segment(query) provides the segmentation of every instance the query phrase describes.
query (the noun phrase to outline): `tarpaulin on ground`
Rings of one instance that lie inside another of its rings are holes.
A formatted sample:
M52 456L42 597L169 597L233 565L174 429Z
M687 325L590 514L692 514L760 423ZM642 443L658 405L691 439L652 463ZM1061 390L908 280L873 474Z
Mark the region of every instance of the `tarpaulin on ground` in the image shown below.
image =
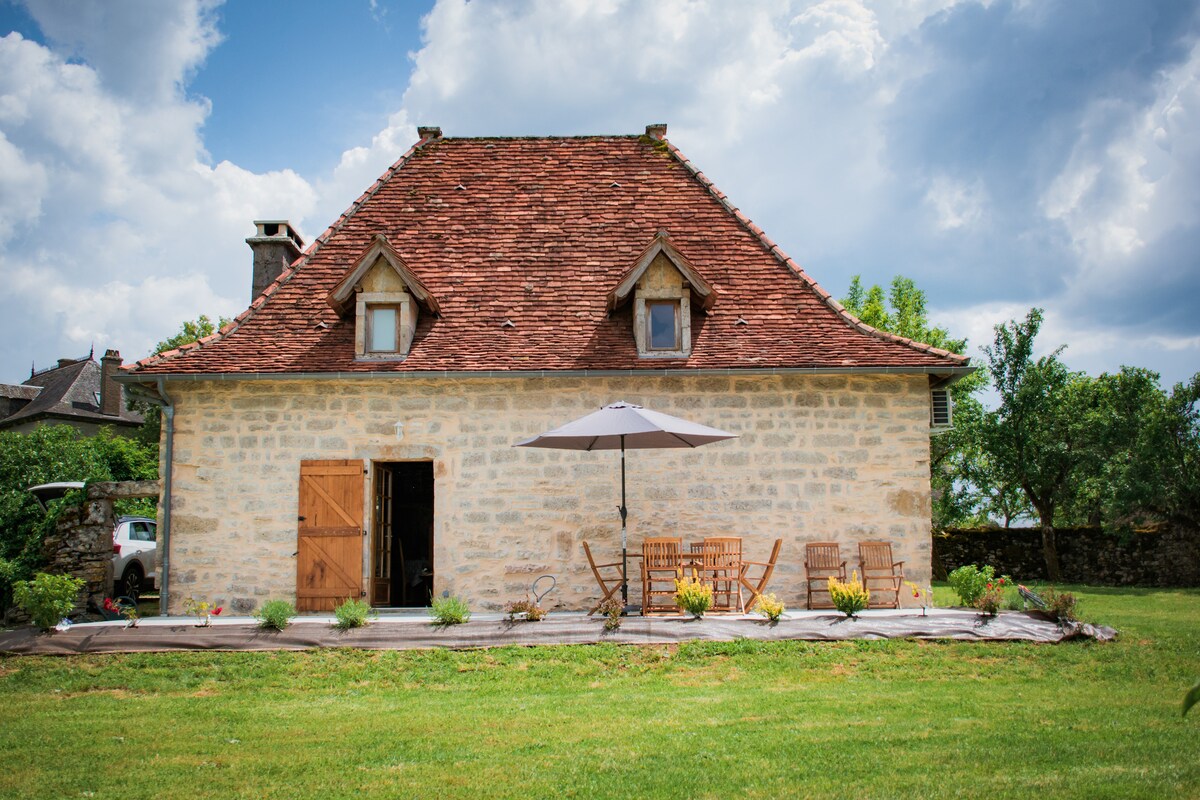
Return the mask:
M603 618L571 614L553 614L539 622L513 622L494 618L477 618L457 626L437 626L419 617L381 617L365 628L342 631L334 629L327 619L299 618L283 631L262 630L251 620L223 620L206 628L178 620L147 619L133 629L118 623L77 624L64 631L42 633L28 627L0 633L0 652L19 654L67 654L206 650L227 651L298 650L321 647L346 647L389 650L610 643L629 644L669 644L689 641L778 640L849 640L910 639L976 641L1016 640L1049 643L1075 639L1112 640L1117 632L1111 628L1080 623L1061 624L1035 612L1006 612L990 618L964 610L932 610L923 617L919 610L873 614L868 612L850 620L835 612L816 614L808 611L772 624L759 618L709 616L699 620L670 617L626 617L617 631L604 631Z

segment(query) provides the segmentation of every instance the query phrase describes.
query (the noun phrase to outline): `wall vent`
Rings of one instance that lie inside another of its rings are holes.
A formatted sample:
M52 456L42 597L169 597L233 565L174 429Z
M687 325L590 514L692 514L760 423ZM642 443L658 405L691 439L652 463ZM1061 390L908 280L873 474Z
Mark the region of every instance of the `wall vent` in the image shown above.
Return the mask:
M931 410L930 427L938 433L952 428L953 403L947 389L931 389Z

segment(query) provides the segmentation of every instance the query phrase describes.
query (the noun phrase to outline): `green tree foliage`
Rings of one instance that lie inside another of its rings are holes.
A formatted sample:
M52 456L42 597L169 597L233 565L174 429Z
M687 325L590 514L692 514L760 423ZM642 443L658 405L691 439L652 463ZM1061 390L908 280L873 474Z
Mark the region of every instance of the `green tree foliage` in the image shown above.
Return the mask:
M176 334L158 343L154 351L157 354L169 351L211 335L231 321L227 318L219 316L219 322L215 323L206 315L201 315L195 320L184 321Z
M984 348L1000 403L999 408L985 415L981 432L981 447L990 455L995 474L1008 485L1018 485L1037 513L1042 530L1043 552L1049 579L1061 580L1054 530L1054 513L1070 501L1074 487L1084 474L1082 468L1088 461L1084 444L1090 434L1080 412L1088 405L1090 392L1086 376L1071 373L1058 358L1061 348L1039 359L1033 359L1034 342L1042 322L1041 309L1032 309L1024 321L996 325L994 345Z
M1043 320L1040 309L1032 309L1024 321L997 326L994 344L985 349L1001 406L983 417L979 437L980 461L975 465L995 483L1018 487L1035 511L1042 529L1044 554L1050 579L1059 580L1054 526L1088 524L1117 529L1152 521L1174 521L1196 526L1200 516L1200 421L1196 405L1200 398L1200 374L1166 394L1160 387L1157 373L1132 367L1094 377L1068 370L1058 357L1063 347L1040 359L1033 359L1034 342Z
M153 351L154 355L173 350L211 335L229 323L230 319L221 316L216 324L206 315L200 315L197 319L184 321L177 333L158 343ZM159 406L144 400L132 399L128 402L130 408L137 411L143 416L144 422L137 434L138 440L158 446L161 432L161 411Z
M158 467L157 448L135 440L115 435L107 427L94 437L85 437L72 426L42 426L29 433L0 432L0 607L7 607L11 601L11 586L14 581L27 579L41 562L42 527L45 515L35 499L26 490L29 486L60 481L141 480L157 478Z
M987 482L967 482L960 479L978 460L977 423L985 411L974 394L987 383L986 372L978 370L950 386L950 394L954 405L955 425L951 430L934 437L931 442L931 477L933 501L932 516L935 529L986 522L986 516L979 511L979 487ZM900 276L893 278L887 293L877 284L865 290L858 275L852 278L847 295L840 301L843 306L862 321L878 329L959 354L966 353L967 340L954 338L943 328L932 326L928 319L926 296L911 279Z

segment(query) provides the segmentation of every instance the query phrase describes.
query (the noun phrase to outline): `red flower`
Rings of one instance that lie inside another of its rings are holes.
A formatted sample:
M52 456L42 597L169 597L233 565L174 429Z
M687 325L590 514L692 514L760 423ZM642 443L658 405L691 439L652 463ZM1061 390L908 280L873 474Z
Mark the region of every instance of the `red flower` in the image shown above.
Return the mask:
M111 598L105 598L103 606L106 611L113 612L117 611L115 604Z
M1005 581L1002 577L1000 580L999 578L998 584L1002 586L1004 585Z
M919 592L917 589L913 589L913 597L917 599L920 595L919 596Z
M986 585L986 586L988 589L992 589L993 588L993 584L990 582L989 581Z
M213 614L214 615L220 615L223 609L223 607L218 607L212 612Z

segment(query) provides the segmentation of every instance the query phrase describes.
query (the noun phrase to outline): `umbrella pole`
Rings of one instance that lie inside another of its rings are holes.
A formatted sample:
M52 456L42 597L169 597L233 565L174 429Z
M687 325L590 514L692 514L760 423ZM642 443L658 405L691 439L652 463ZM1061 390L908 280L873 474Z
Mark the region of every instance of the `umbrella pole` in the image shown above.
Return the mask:
M620 437L621 445L621 487L622 493L621 504L619 508L622 524L622 602L624 607L628 609L627 545L627 533L626 522L627 518L626 495L625 445L625 437L622 433Z

